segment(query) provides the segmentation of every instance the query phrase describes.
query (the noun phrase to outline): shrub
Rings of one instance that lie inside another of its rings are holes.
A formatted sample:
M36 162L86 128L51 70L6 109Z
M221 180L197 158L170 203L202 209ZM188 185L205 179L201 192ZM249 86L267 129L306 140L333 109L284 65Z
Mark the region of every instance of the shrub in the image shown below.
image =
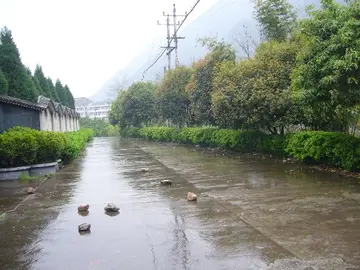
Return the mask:
M4 133L0 135L0 167L24 166L32 164L36 161L37 154L39 147L37 140L37 132L29 128L27 129L13 128L15 129L10 129Z
M300 132L292 135L289 139L285 151L299 161L311 163L318 163L330 165L342 168L348 170L360 170L360 139L347 134L332 132Z
M60 158L64 159L66 161L76 157L86 145L86 143L93 137L93 131L88 129L83 129L79 131L67 133L63 133L46 131L38 131L33 129L21 127L15 127L8 130L4 133L0 135L0 167L12 167L29 165L49 162L53 162Z
M61 158L66 162L77 157L85 147L88 141L90 141L94 135L94 133L92 129L81 129L78 131L65 133L66 141L65 147L63 152Z
M190 144L198 144L206 146L217 146L228 149L246 153L253 152L272 153L280 156L289 155L302 162L325 164L334 166L349 170L360 170L360 139L352 136L341 133L329 132L301 132L294 134L288 134L284 136L276 135L268 135L259 131L249 130L239 130L208 128L186 128L180 129L165 127L147 127L145 128L134 128L123 130L122 135L130 137L142 138L152 140L180 142Z

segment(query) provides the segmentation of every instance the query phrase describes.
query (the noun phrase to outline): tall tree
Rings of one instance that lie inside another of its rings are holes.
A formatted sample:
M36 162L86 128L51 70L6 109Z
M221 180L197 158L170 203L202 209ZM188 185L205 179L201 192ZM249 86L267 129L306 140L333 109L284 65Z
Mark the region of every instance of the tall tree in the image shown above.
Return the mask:
M188 122L190 101L188 95L185 90L186 86L190 79L192 72L191 68L184 67L182 66L167 72L164 78L163 78L157 91L157 95L160 113L162 120L166 120L172 124L181 127Z
M38 96L40 95L39 89L38 88L33 79L33 77L31 71L28 67L25 67L25 68L27 75L26 81L27 85L28 88L31 89L32 97L32 101L36 101Z
M212 125L214 122L211 104L212 82L214 69L222 62L228 61L235 62L235 52L231 45L222 41L220 42L213 38L206 38L201 40L203 46L207 46L209 52L204 58L193 64L193 73L187 88L191 102L190 111L191 124L196 125Z
M0 68L0 94L3 95L7 95L8 91L8 83L5 76L1 70Z
M301 27L300 38L304 45L298 56L297 65L292 76L292 88L296 97L302 105L303 111L307 121L307 125L318 130L341 131L348 131L349 120L353 109L360 103L360 93L359 89L360 79L359 75L360 73L360 33L359 29L360 21L360 1L353 1L346 5L341 5L332 0L321 0L322 8L318 10L309 10L309 17L301 22Z
M43 95L41 85L40 87L40 83L38 79L34 76L32 76L32 78L34 85L36 89L37 95L40 96L38 95Z
M75 101L73 96L68 86L69 85L65 85L64 87L64 91L66 96L67 105L65 106L71 107L69 108L75 109Z
M156 102L155 95L156 85L150 82L138 82L133 84L129 87L127 91L121 91L116 101L112 104L110 114L109 113L110 122L114 124L118 124L120 128L131 127L140 127L144 125L148 125L153 122L157 119L156 110Z
M67 96L66 96L64 88L60 80L58 79L57 78L55 85L55 90L58 96L59 96L59 100L61 101L59 101L62 105L66 105L68 104L67 101Z
M57 93L54 85L51 78L49 77L48 76L47 80L49 88L51 95L53 101L60 102L60 99Z
M41 66L39 65L37 65L35 69L34 76L39 82L41 89L41 95L42 95L48 98L52 99L52 97L50 89L48 84L48 80L46 78L44 74Z
M260 26L261 32L262 37L267 41L283 41L287 39L292 31L296 24L296 13L292 5L286 0L254 0L255 8L254 15Z
M0 36L0 68L4 74L7 80L8 84L8 95L19 98L31 101L34 101L36 94L34 91L35 88L21 61L20 54L16 45L13 39L11 31L5 27L1 29Z

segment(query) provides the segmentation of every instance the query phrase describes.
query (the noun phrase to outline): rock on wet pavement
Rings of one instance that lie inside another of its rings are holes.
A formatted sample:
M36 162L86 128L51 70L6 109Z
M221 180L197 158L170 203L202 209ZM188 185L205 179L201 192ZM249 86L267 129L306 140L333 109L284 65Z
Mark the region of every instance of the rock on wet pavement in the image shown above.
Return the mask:
M34 194L35 193L35 189L31 187L30 186L27 190L27 194Z
M119 210L119 209L115 204L111 203L110 203L106 205L104 209L105 209L106 212L118 212Z
M88 211L89 207L89 204L82 204L78 207L78 211L80 212L84 211Z
M146 173L144 172L149 172L149 169L147 168L143 168L142 167L141 172Z
M81 224L78 226L78 228L79 232L90 231L91 227L91 224L85 223Z
M171 185L172 183L172 181L170 180L162 180L160 183L163 185Z
M188 192L187 197L188 201L196 201L197 199L197 195L191 192Z

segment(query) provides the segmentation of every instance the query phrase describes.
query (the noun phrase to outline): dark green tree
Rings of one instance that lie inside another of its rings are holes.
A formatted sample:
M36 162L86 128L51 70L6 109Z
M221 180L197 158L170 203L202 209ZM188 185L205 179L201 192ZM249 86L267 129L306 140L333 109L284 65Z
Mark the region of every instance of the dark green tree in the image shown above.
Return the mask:
M30 101L35 101L36 97L35 89L34 85L25 68L21 61L20 54L16 45L13 39L11 31L5 27L1 29L0 36L0 68L4 74L7 80L8 86L8 95Z
M40 85L41 90L40 94L48 98L52 98L52 96L49 88L48 81L45 76L43 72L42 67L39 65L37 65L35 69L34 76L38 81Z
M60 80L58 79L57 78L55 85L55 90L58 96L59 96L59 100L61 101L59 101L62 105L66 105L68 104L67 101L67 96L66 96L64 88Z
M73 96L67 84L66 86L65 84L64 89L64 90L66 97L67 104L65 105L73 109L75 109L75 101Z
M255 8L254 15L259 24L262 37L264 39L267 41L283 41L287 39L290 35L293 29L296 25L296 21L297 17L293 6L286 0L254 0Z
M47 80L49 88L52 98L53 101L60 102L60 99L57 93L54 85L50 77L48 77Z
M5 76L0 69L0 94L3 95L7 95L8 91L8 83Z
M39 95L37 96L42 95L42 90L38 79L34 76L32 76L32 78L34 85L36 89L37 95Z

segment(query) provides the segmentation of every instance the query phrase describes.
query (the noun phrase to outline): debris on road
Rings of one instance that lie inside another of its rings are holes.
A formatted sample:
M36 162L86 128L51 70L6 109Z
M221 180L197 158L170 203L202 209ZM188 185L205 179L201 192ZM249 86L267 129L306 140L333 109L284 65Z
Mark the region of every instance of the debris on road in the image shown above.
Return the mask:
M116 205L112 203L108 203L105 207L106 208L104 208L106 212L118 212L119 210L119 209Z
M170 180L162 180L160 183L163 185L171 185L172 183L172 181Z
M90 231L91 227L91 225L87 223L82 223L84 224L80 224L78 227L79 232Z
M89 204L82 204L78 207L78 211L80 212L84 211L88 211L89 207Z
M196 201L197 199L197 195L193 193L189 192L188 191L187 197L188 201Z

